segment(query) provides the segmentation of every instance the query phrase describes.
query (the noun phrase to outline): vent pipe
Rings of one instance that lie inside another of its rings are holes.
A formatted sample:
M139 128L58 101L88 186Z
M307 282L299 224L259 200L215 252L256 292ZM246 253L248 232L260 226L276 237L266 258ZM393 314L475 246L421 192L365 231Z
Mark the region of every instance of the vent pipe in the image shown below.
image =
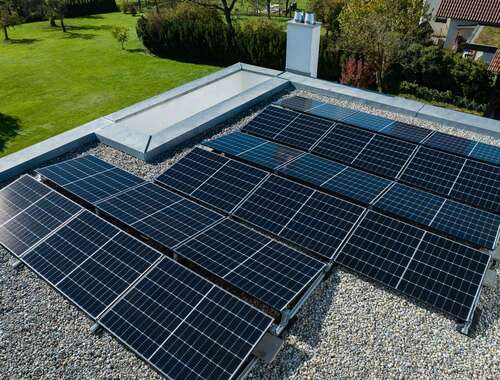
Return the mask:
M287 25L286 71L317 78L317 73L319 53L321 24L316 22L314 14L306 14L304 23L304 16L301 11L296 14L294 20L290 20Z

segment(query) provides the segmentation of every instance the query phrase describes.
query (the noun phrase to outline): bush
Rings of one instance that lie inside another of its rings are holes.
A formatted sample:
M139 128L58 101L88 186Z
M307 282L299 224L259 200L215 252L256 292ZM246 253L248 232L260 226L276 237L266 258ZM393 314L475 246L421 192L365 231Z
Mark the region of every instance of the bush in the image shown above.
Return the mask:
M423 86L420 86L414 82L402 81L400 87L400 93L412 95L424 100L452 104L458 107L467 109L483 113L486 109L486 104L477 103L475 100L471 100L465 97L457 96L453 94L451 90L441 91Z
M344 64L342 69L342 73L340 79L340 83L354 86L362 88L368 88L374 84L375 80L373 70L370 69L369 65L364 62L363 60L354 58L355 57L349 57Z
M75 0L66 5L67 9L66 17L77 17L96 14L102 13L106 13L115 12L118 10L115 0Z

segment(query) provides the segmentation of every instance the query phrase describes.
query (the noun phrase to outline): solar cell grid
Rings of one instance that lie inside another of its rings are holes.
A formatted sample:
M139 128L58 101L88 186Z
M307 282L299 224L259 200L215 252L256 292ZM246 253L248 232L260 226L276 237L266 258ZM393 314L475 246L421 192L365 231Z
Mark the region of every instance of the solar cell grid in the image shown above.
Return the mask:
M421 143L430 135L435 132L428 129L404 123L397 121L387 126L380 131L382 133L388 135L408 141L416 143Z
M309 110L308 113L335 121L341 121L354 114L358 112L354 110L330 104L325 104Z
M213 140L205 141L202 144L206 146L216 150L222 152L235 156L255 148L261 145L267 144L269 141L258 137L243 133L239 132L234 132L229 134L225 135Z
M420 147L416 154L412 159L400 177L401 181L442 195L448 195L449 192L462 169L465 163L465 159L446 153L424 147Z
M273 106L269 106L248 123L243 129L244 132L252 133L265 138L271 139L287 126L300 115L299 113Z
M482 143L478 143L473 149L471 153L470 152L470 157L483 161L485 161L493 164L500 165L500 147L490 145Z
M240 154L237 156L243 160L248 161L258 166L270 169L275 169L296 158L303 154L301 151L281 145L269 142Z
M417 147L416 145L379 135L376 135L353 161L353 165L365 170L390 178L395 178L401 170Z
M24 256L23 261L32 269L40 275L93 318L97 318L100 313L107 307L155 261L159 258L160 254L127 235L91 213L85 211Z
M477 142L457 136L452 135L439 132L435 132L430 138L425 141L424 145L437 149L456 154L463 156L468 156L469 154L474 148Z
M165 258L158 264L112 308L104 315L100 322L104 327L152 364L162 373L172 379L228 379L232 378L271 324L272 319L268 316L172 261Z
M315 153L346 163L352 163L358 155L374 136L373 133L356 128L340 124L337 124L334 129L327 134L312 150Z
M272 139L277 142L299 148L304 150L308 150L332 127L333 122L307 115L301 115L293 120L290 124L275 135Z
M323 105L324 103L311 99L303 97L297 96L293 96L291 97L285 98L281 100L277 103L281 106L301 112L306 112L312 109Z
M177 247L174 251L180 256L186 258L209 270L245 292L276 309L281 310L287 306L313 278L317 276L323 267L322 263L270 239L236 222L226 219Z
M344 123L348 124L365 129L373 131L380 131L395 122L394 121L383 117L362 112L357 112L343 120Z
M500 167L477 162L471 160L467 160L460 174L448 194L455 199L465 202L483 209L498 213L500 212Z

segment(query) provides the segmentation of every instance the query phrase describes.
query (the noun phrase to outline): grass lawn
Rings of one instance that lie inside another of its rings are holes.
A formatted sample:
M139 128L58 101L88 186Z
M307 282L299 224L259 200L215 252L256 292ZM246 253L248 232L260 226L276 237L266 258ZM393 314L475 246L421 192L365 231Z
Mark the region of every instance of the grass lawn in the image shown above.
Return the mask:
M0 157L16 151L84 123L218 70L213 66L189 64L158 58L144 53L135 33L136 18L119 13L113 13L66 20L68 33L48 26L48 22L40 22L21 25L10 31L11 43L0 43ZM115 25L127 26L130 31L130 40L126 45L126 50L121 50L119 43L112 39L110 29Z

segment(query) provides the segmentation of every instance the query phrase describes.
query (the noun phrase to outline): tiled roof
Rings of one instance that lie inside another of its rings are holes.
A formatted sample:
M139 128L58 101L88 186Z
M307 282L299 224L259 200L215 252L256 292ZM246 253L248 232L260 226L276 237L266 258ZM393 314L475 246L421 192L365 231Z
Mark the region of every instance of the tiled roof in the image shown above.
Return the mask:
M457 19L458 20L471 21L488 24L500 24L500 0L442 0L437 12L436 17Z
M494 73L496 74L500 74L500 49L498 49L494 57L489 66L489 70Z

